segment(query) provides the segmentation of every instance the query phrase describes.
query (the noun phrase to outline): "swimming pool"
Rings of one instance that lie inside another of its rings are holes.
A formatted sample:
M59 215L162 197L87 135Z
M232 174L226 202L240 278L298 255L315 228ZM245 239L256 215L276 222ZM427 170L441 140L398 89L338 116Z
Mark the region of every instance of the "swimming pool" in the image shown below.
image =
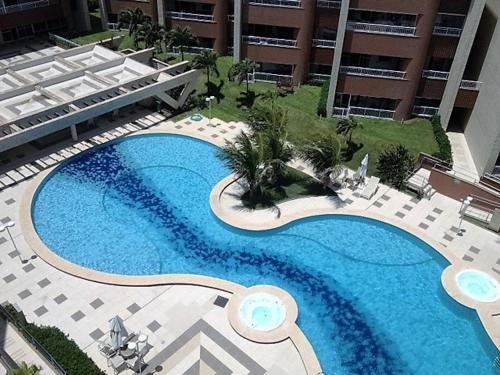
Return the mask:
M39 188L32 209L35 228L46 245L60 256L74 263L100 271L129 275L144 275L168 273L190 273L218 277L249 286L260 284L276 285L291 293L299 306L299 324L313 346L326 374L484 374L493 372L491 366L496 350L484 331L474 311L461 306L449 297L440 285L440 275L447 263L431 248L418 239L392 226L369 219L347 216L333 216L305 219L277 230L256 233L233 229L217 220L209 208L209 194L214 185L228 175L228 171L216 157L216 147L187 137L167 135L147 135L127 138L83 153L58 167Z

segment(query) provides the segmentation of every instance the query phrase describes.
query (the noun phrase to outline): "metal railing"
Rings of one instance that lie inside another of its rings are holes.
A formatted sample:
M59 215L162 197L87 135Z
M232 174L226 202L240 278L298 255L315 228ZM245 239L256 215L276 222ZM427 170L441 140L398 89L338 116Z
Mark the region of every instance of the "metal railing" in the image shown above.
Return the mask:
M167 17L174 19L187 20L205 22L213 22L214 18L213 14L203 14L193 13L181 12L170 11L166 12Z
M40 0L36 1L28 2L18 4L0 7L0 14L8 14L37 8L49 6L50 4L49 0Z
M433 33L433 35L445 36L454 37L460 37L462 33L462 29L460 28L447 27L439 26L434 26Z
M79 47L81 46L77 43L62 37L55 34L49 33L49 40L58 46L60 46L68 49L73 48Z
M272 6L289 7L300 7L301 5L301 0L249 0L247 4L254 5L268 5Z
M335 107L333 111L334 115L343 117L354 116L366 117L388 119L393 119L394 117L395 111L383 109L379 109L364 107L354 107L352 106L348 108Z
M415 36L416 31L416 27L403 26L391 25L387 25L370 23L354 22L350 21L347 25L347 29L353 31L358 32L373 33L394 35L411 36Z
M113 31L128 31L128 29L126 28L121 28L119 27L119 23L107 23L108 30Z
M292 75L287 75L271 73L261 72L255 72L248 75L248 77L249 81L253 81L272 82L277 82L280 80L290 80L292 79Z
M341 7L341 1L331 0L318 0L317 5L317 7L328 8L336 9L340 9Z
M414 106L413 109L412 114L423 117L431 117L437 114L439 110L440 109L436 107L424 106Z
M351 75L355 75L371 77L382 77L392 79L404 79L406 74L407 73L403 71L399 71L382 69L369 68L350 66L340 66L340 73Z
M314 47L327 48L335 48L336 46L336 42L335 40L319 39L313 39L312 44Z
M314 82L315 81L325 81L331 78L330 74L311 73L309 73L309 74L309 80Z
M0 316L3 316L7 321L11 323L13 328L18 332L33 349L37 352L50 364L57 374L62 375L66 375L66 371L64 369L52 356L26 329L17 319L13 317L7 309L2 305L0 305Z
M211 48L206 47L188 46L183 46L182 49L184 53L193 54L200 54L204 51L213 51L213 49ZM172 48L172 53L175 54L180 54L181 52L181 47L177 46L173 47Z
M477 91L479 90L482 83L483 82L468 80L462 80L460 86L461 89L472 90Z
M447 80L449 76L449 72L443 71L427 70L423 70L422 73L422 78L432 79L441 80Z
M242 39L245 42L251 44L264 45L280 47L286 47L291 48L296 47L297 41L295 40L289 39L271 38L267 37L251 36L243 36Z

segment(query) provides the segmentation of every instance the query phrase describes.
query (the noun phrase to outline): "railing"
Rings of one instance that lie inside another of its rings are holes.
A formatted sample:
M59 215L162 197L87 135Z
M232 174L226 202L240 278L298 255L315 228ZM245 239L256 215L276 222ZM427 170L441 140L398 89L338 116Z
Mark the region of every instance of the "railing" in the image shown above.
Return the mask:
M271 73L261 72L255 72L248 75L249 82L250 81L254 81L273 82L277 82L280 80L290 80L292 79L292 75L287 75Z
M200 54L204 51L213 51L213 49L211 48L206 47L188 46L184 46L182 47L183 53L194 54ZM175 54L180 54L181 52L181 47L177 46L173 47L172 48L172 53Z
M354 107L352 106L348 108L335 107L333 113L335 114L333 115L345 117L352 116L369 117L374 118L393 119L394 117L395 111L382 109L378 109L363 107Z
M329 79L330 79L331 76L328 74L313 73L309 73L309 80L314 82L315 81L325 81Z
M18 319L15 319L6 308L2 305L0 305L0 315L4 317L7 321L11 323L14 328L28 343L34 349L51 365L57 374L62 375L66 375L66 372L63 368L52 356L26 329L23 325L19 323Z
M169 11L165 14L172 19L188 20L206 22L213 22L214 18L214 16L213 15L192 13L180 12Z
M461 89L479 91L482 82L469 80L462 80L460 86Z
M319 39L313 39L312 45L315 47L326 48L335 48L336 46L336 42L335 40Z
M412 113L415 115L425 117L431 117L437 114L439 110L440 109L436 107L424 106L414 106L413 109Z
M301 1L299 0L249 0L247 4L254 5L269 5L273 6L290 7L300 7L301 5Z
M128 31L128 29L126 28L121 28L119 27L119 23L107 23L108 30L113 31Z
M371 77L381 77L393 79L404 79L407 72L401 71L369 68L350 66L340 66L340 73L352 75L355 75Z
M422 73L422 78L432 79L443 80L447 80L449 76L449 72L443 71L427 70L423 70Z
M370 23L352 22L348 22L347 29L357 32L374 33L395 35L410 36L415 36L416 31L415 27L404 26L390 25L386 25Z
M317 7L325 8L340 9L341 7L341 1L329 0L318 0L317 5Z
M62 37L55 34L49 33L49 40L51 41L58 46L60 46L69 49L81 46L77 43Z
M8 14L37 8L49 6L50 5L49 0L39 0L37 1L36 1L21 3L13 5L0 7L0 14Z
M288 39L270 38L266 37L252 36L242 36L242 40L250 44L265 45L281 47L286 47L291 48L296 47L297 42L296 40Z
M462 33L462 29L461 28L457 28L438 26L434 26L433 33L433 35L445 36L452 37L460 37Z

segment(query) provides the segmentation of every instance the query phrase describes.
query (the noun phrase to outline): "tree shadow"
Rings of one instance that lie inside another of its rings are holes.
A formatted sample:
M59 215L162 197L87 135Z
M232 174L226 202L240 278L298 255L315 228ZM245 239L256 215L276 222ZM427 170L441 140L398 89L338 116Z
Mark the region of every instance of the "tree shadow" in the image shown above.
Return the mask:
M222 90L224 86L224 80L220 80L219 84L217 85L214 83L210 81L205 84L207 88L206 95L207 96L214 96L216 99L218 104L219 103L225 98L225 96L222 92Z
M257 94L253 91L247 91L249 92L243 91L241 92L239 97L236 98L237 106L239 108L243 107L250 108L254 105L255 101L262 94Z
M351 161L355 153L360 150L363 146L363 143L358 143L360 144L350 141L346 141L346 146L342 148L341 155L343 161L346 162Z

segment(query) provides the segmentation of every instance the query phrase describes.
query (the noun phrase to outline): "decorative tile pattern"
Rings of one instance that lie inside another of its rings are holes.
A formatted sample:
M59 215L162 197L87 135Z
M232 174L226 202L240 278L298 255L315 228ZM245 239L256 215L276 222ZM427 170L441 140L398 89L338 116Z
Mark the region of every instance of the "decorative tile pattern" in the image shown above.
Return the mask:
M41 306L35 310L34 311L35 314L39 317L43 315L48 312L48 309L44 306L43 305Z
M480 251L482 251L478 248L474 246L471 246L469 249L469 251L475 254L479 254ZM497 260L497 265L498 263L499 264L498 262Z
M384 201L388 201L392 198L391 197L385 194L381 196L381 200L382 198Z
M398 213L397 211L395 215L397 216L397 217L402 219L403 218L406 216L403 212L398 211Z
M419 203L420 199L416 197L415 197L411 199L410 202L415 204Z
M161 324L159 323L155 320L154 320L146 326L150 331L154 333L155 332L160 328L161 328Z
M403 209L407 211L411 211L413 208L414 207L407 204L406 203L403 207Z
M23 300L32 295L32 293L27 289L24 290L18 294L19 298L23 299Z
M347 197L344 201L345 204L352 204L354 201L352 199L348 198Z
M197 129L199 132L200 130L200 132L205 130L205 128L201 127Z
M9 217L5 217L0 220L0 221L2 224L6 224L7 222L11 221L11 218Z
M27 273L28 273L36 268L35 267L33 264L30 263L28 264L21 268Z
M93 340L97 340L104 336L104 332L98 328L89 334L90 336Z
M453 233L458 233L460 230L458 227L454 226L453 225L450 229L450 231L455 232Z
M467 255L464 255L462 259L465 261L470 262L472 262L474 259L471 257Z
M426 215L426 220L433 222L436 220L436 217L429 215L427 217Z
M224 129L223 129L219 131L221 132L219 133L225 134L228 132Z
M381 208L383 205L384 204L378 201L377 201L373 203L373 206L378 207L376 208Z
M15 250L9 253L8 254L10 258L14 258L20 255L19 251L17 250Z
M133 304L127 307L127 309L131 314L135 314L137 312L141 309L141 307L135 303L133 303Z
M38 285L42 288L44 288L50 284L51 284L50 280L49 280L46 278L42 279L42 280L38 282Z
M213 304L219 307L224 308L228 302L229 300L229 299L218 295L215 300Z
M176 129L182 129L182 126L180 125L175 126Z
M443 213L443 210L442 210L438 208L434 208L432 212L437 214L439 215Z
M85 317L85 315L82 311L78 310L78 311L74 313L71 317L75 322L77 322L83 318Z
M425 223L421 222L418 226L420 228L424 230L428 229L429 225Z
M67 297L63 294L62 294L58 295L58 296L54 298L54 301L58 304L60 304L67 300Z
M89 304L95 309L97 309L103 305L105 303L100 299L98 298L96 299Z
M15 280L16 278L16 276L12 273L8 275L3 278L3 280L7 283L9 283Z
M11 198L5 201L5 203L6 205L10 205L15 203L16 201L13 199Z
M452 241L453 239L453 237L448 234L445 234L443 238L444 240L448 241Z
M0 237L0 245L2 245L2 244L7 242L6 238L2 237Z

